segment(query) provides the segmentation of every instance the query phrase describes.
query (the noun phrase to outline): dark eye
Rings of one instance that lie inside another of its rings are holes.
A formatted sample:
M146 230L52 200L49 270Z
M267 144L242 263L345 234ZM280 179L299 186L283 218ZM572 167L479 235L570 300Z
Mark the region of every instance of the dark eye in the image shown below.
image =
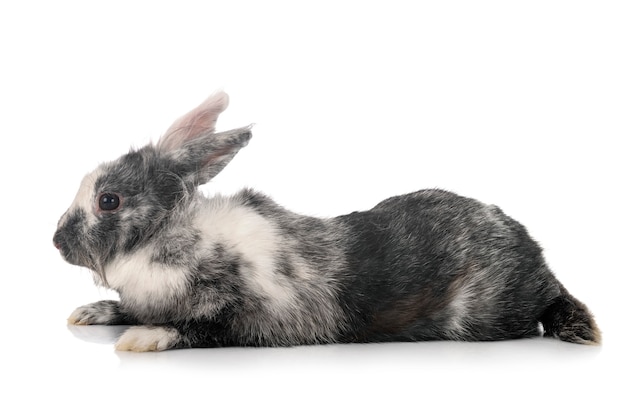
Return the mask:
M100 195L98 204L100 210L105 211L113 211L119 208L120 204L120 196L114 193L104 193Z

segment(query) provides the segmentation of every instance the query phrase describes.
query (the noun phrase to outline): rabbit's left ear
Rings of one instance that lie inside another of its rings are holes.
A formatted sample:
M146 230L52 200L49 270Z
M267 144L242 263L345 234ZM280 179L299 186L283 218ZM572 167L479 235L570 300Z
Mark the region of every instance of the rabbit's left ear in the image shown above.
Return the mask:
M222 91L212 95L200 105L174 122L157 143L157 149L169 156L176 161L176 168L179 175L197 185L206 183L221 171L232 159L240 149L246 145L251 137L251 126L219 133L215 133L215 124L220 113L224 111L228 104L228 95Z
M229 97L225 92L221 91L213 94L197 107L181 117L174 122L160 139L158 143L158 148L165 150L174 150L181 147L187 142L202 135L213 133L218 116L228 107Z

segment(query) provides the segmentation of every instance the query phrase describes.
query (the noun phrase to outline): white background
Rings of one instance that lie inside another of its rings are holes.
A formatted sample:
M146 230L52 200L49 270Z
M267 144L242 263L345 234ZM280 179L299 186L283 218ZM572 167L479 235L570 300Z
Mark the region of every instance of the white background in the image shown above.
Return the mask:
M317 2L236 1L174 2L3 2L0 6L0 104L2 201L2 311L0 405L32 405L33 401L66 405L233 405L270 402L274 405L548 405L617 405L624 402L624 309L623 296L625 208L623 139L626 134L626 11L622 1ZM205 190L228 194L246 185L260 189L290 209L309 215L331 216L369 207L390 195L437 186L495 204L525 224L545 248L548 261L563 284L592 309L605 336L603 347L576 346L546 339L488 343L426 343L324 346L281 349L205 349L146 354L115 353L112 345L117 330L97 327L69 330L64 319L79 305L115 295L93 286L88 271L64 263L50 242L58 219L70 203L83 175L97 165L156 138L177 118L220 87L231 95L231 104L218 123L218 131L255 123L253 140Z

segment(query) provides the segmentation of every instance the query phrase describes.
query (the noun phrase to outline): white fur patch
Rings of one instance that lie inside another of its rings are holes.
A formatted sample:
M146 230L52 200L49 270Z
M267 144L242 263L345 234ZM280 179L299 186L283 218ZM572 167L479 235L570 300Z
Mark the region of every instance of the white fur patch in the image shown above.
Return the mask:
M98 167L97 169L86 175L81 182L80 186L74 199L71 205L64 215L61 218L59 222L59 226L63 225L69 215L79 209L81 209L85 212L87 225L91 225L97 221L94 211L95 203L94 204L95 194L95 183L103 171Z
M496 262L487 268L481 268L473 266L457 291L455 296L448 306L451 315L448 324L450 339L463 339L468 331L469 325L479 321L483 323L487 322L492 314L486 310L479 312L476 311L476 304L492 303L498 296L500 292L499 287L505 286L504 278L505 274L498 272L509 267Z
M251 209L241 206L233 199L219 196L206 201L207 207L201 209L195 221L198 229L202 232L204 241L208 248L217 243L221 244L241 257L242 261L241 273L244 280L251 290L260 294L267 299L272 309L277 311L292 307L295 300L295 292L287 278L275 272L277 252L281 245L285 243L272 223Z
M115 345L116 350L121 351L133 351L137 352L156 351L161 351L169 349L175 345L180 338L180 334L173 328L136 326L130 328L124 332Z
M460 288L448 306L451 314L449 321L449 330L453 339L457 338L461 339L467 330L468 308L468 304L470 304L472 299L471 287L466 286Z
M152 261L151 256L154 249L149 246L132 254L119 257L106 266L105 273L108 284L111 288L123 292L124 299L133 303L149 305L155 301L162 303L185 294L188 288L188 279L190 272L184 268L169 266Z

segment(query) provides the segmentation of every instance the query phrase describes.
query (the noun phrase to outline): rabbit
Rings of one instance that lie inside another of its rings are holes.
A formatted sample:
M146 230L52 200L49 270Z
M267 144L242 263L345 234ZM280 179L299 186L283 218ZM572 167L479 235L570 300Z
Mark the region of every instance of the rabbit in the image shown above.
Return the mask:
M601 344L601 334L588 308L568 292L549 269L540 247L520 224L496 207L440 189L429 189L385 199L370 210L324 219L300 215L285 209L264 194L246 188L231 196L207 197L197 189L217 175L251 139L251 126L215 133L216 120L230 102L226 93L218 91L173 124L156 143L151 143L104 164L85 176L69 209L61 217L52 241L66 262L91 269L95 283L118 292L120 301L104 300L77 308L68 319L69 324L132 325L116 340L117 351L158 351L183 348L237 346L290 346L315 344L437 340L493 341L544 335L579 344Z

